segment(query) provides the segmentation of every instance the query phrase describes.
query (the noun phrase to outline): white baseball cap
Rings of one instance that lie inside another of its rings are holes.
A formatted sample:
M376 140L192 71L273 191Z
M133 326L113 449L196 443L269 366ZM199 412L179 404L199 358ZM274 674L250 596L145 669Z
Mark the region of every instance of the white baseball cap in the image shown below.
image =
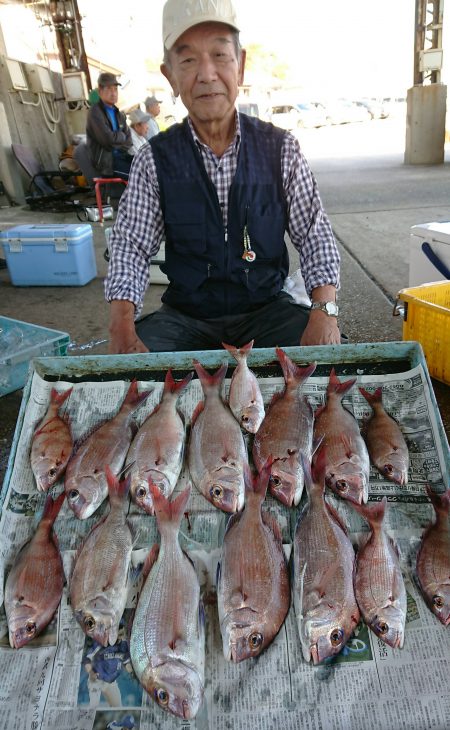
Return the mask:
M226 24L238 31L236 12L230 0L167 0L163 9L163 22L162 26L164 47L170 50L178 38L191 27L206 22L217 22Z

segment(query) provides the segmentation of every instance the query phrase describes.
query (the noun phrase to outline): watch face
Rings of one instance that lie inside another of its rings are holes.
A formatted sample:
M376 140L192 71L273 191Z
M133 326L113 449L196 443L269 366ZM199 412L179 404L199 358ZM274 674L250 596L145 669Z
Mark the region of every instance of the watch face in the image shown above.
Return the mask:
M332 316L337 316L338 312L338 306L333 302L327 302L325 306L326 308L327 314L331 315Z

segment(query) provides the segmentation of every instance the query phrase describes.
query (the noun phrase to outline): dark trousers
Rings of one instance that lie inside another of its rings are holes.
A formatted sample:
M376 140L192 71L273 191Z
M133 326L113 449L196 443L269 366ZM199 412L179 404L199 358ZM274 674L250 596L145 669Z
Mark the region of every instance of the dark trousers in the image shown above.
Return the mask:
M125 152L120 154L115 154L113 157L113 173L114 177L120 177L126 180L128 180L131 164L133 158Z
M257 310L244 314L224 316L210 319L195 319L165 304L158 310L136 322L136 331L138 336L151 351L180 351L222 349L222 342L239 347L254 339L254 347L296 346L300 344L300 339L309 319L309 308L296 304L288 294L281 292L277 298Z

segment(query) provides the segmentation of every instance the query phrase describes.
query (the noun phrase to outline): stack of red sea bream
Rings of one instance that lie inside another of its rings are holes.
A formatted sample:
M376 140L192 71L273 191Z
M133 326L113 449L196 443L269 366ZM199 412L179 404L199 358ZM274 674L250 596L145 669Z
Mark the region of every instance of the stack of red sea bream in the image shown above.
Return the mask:
M221 395L227 367L226 363L210 375L198 360L192 361L205 397L193 412L187 444L187 427L176 401L189 387L194 373L177 382L169 369L160 401L137 429L134 415L151 391L140 392L133 380L116 415L99 426L74 447L69 422L60 412L73 392L52 390L48 411L33 433L30 460L38 491L49 492L64 475L64 491L54 499L48 493L42 517L31 540L23 546L6 578L5 603L11 648L21 648L45 630L60 603L65 578L62 561L53 526L64 500L79 520L87 519L109 496L109 510L94 526L79 546L68 581L73 612L85 634L104 646L115 644L127 600L127 583L136 537L128 519L129 497L156 522L161 541L151 548L142 567L139 597L130 630L130 653L134 671L142 686L161 708L185 719L194 718L202 703L205 679L205 616L200 585L194 565L179 544L180 524L189 507L191 485L172 498L183 466L187 465L193 485L215 508L230 513L216 578L217 608L225 658L237 662L257 657L273 640L283 624L293 599L303 658L316 664L341 652L362 619L379 638L397 650L404 644L407 597L397 547L383 525L387 498L367 504L371 462L385 478L401 486L407 485L409 461L407 444L398 423L384 410L381 387L372 393L359 389L373 411L362 427L341 401L357 379L341 382L332 368L324 402L314 413L302 387L315 370L315 363L300 368L279 347L276 352L286 383L265 408L257 379L246 363L253 343L240 348L223 344L237 361L226 402ZM449 524L450 488L440 495L426 487L436 516L424 530L416 559L416 580L428 605L444 626L450 623L450 541ZM286 507L294 509L300 502L305 485L307 498L298 516L293 542L291 580L278 521L264 505L267 490ZM370 530L359 546L352 545L343 521L326 497L327 488L350 504L367 522Z

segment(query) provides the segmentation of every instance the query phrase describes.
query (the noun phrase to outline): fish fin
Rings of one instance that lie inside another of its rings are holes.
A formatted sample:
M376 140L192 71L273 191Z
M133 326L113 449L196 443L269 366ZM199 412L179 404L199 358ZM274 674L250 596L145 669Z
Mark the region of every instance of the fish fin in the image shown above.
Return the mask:
M332 562L321 571L318 571L308 589L308 594L317 594L319 603L326 594L328 584L335 574L339 566L339 560Z
M382 386L378 387L372 394L360 386L359 389L360 392L370 405L372 406L377 403L382 403Z
M426 485L426 490L437 516L445 516L449 514L450 506L450 487L445 492L441 493L437 493L432 490L429 484Z
M135 378L131 383L129 387L126 395L122 403L121 408L125 406L130 406L132 411L136 410L148 397L153 391L153 389L139 393L138 388L137 380Z
M171 523L179 528L182 519L188 502L191 490L190 484L174 499L170 501L164 496L159 488L149 479L148 481L153 500L158 527L161 532L161 527L165 524Z
M194 373L190 372L186 377L181 380L177 381L174 380L173 375L171 369L169 369L166 374L164 386L164 392L176 393L180 394L187 386L191 381L193 377Z
M59 392L54 388L52 388L50 398L52 403L58 406L58 409L63 404L73 391L73 386L67 390Z
M204 409L205 405L204 401L200 401L196 406L192 415L191 420L191 426L194 424L200 414Z
M126 498L128 494L131 482L131 477L130 475L121 481L119 479L110 469L109 465L105 465L104 470L108 485L108 490L110 503L116 502L122 503Z
M186 639L179 635L175 635L168 643L169 648L174 652L176 648L178 653L182 654L183 652L183 648L187 646L187 644Z
M144 562L142 569L142 576L145 581L157 559L159 555L160 548L159 544L154 544L148 554Z
M250 466L248 464L244 464L244 472L245 488L246 492L255 494L261 497L262 502L265 498L270 478L272 465L274 460L272 456L269 456L259 472L256 475L252 473Z
M286 383L290 383L295 382L298 386L305 381L316 370L317 363L311 363L305 367L301 367L294 363L281 348L277 347L276 352L278 358L281 366Z
M352 507L368 522L372 529L381 528L386 510L387 499L385 495L380 502L375 502L363 505L352 503Z
M315 453L313 467L311 464L302 452L300 452L300 459L304 475L305 485L309 493L316 486L321 488L323 493L325 486L325 477L327 464L326 453L326 445L321 444Z
M342 396L351 389L355 382L356 382L357 378L353 378L343 382L340 381L335 372L334 368L332 368L330 374L329 382L327 388L327 395L335 393Z
M51 495L47 495L44 505L42 519L49 520L52 525L55 521L58 515L64 501L66 495L64 491L54 499L53 499Z
M205 394L211 389L220 388L228 369L228 363L223 363L213 375L209 374L197 360L193 360L193 364Z
M235 347L236 346L225 344L227 343L222 342L222 346L234 357L237 362L239 362L244 359L246 359L248 355L251 351L255 340L251 340L250 342L246 344L239 348Z
M336 510L330 503L325 500L326 507L329 513L346 535L348 535L348 530L341 517ZM352 505L353 507L353 502Z

